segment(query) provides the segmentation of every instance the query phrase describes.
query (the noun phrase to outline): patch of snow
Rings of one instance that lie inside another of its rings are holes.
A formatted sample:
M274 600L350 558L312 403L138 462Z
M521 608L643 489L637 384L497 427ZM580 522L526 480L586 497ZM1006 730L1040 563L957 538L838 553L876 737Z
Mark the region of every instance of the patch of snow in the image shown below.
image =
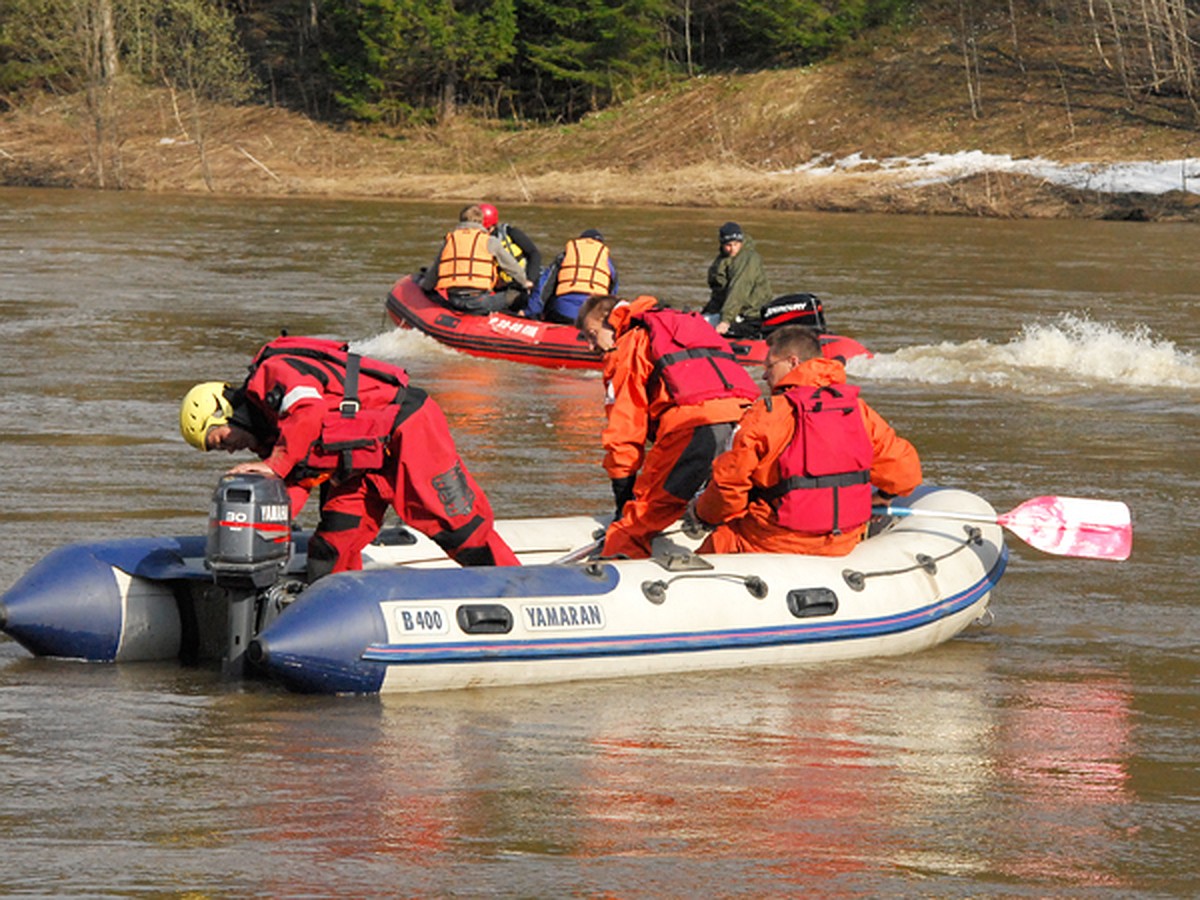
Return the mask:
M1171 160L1111 163L1059 163L1039 157L1016 159L1008 155L985 153L981 151L966 151L954 154L931 153L916 157L892 157L877 161L857 153L835 160L825 154L795 168L773 174L802 173L817 176L863 172L885 173L901 183L913 187L952 182L974 175L986 173L1008 173L1030 175L1061 186L1107 193L1137 193L1158 194L1176 190L1200 194L1200 157Z

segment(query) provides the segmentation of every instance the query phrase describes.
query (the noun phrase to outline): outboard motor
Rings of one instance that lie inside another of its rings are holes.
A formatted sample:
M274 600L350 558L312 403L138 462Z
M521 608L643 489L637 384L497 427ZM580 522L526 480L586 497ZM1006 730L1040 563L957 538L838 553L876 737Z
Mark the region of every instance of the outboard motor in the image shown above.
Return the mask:
M760 311L763 338L775 330L786 325L800 325L812 328L821 334L826 333L827 329L822 304L818 297L810 293L804 292L784 295L777 297L762 307Z
M230 601L226 650L222 668L225 675L240 676L244 671L244 653L258 626L260 597L279 579L292 554L290 503L285 483L277 477L254 474L223 475L214 493L208 527L205 563L217 585L227 590Z

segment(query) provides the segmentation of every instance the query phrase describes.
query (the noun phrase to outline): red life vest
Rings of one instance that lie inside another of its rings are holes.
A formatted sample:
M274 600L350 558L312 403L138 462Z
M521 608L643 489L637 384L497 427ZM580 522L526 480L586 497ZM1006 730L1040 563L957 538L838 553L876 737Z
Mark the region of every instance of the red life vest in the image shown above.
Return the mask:
M630 320L631 324L645 328L649 335L649 352L654 365L654 377L662 379L670 397L678 405L691 405L718 398L735 397L754 400L760 396L760 391L748 372L736 359L727 341L696 312L687 313L667 308L653 308Z
M784 392L795 418L795 435L779 457L780 482L761 494L775 506L779 525L800 532L818 534L838 534L865 524L871 517L870 473L873 457L873 448L863 420L858 400L859 388L843 384L818 388L796 387Z
M323 420L321 434L302 463L308 470L337 470L343 477L353 471L367 471L382 468L386 448L400 419L402 402L408 386L408 376L403 368L349 352L347 343L332 340L285 336L264 346L251 364L250 381L260 365L269 358L284 357L287 364L302 375L314 378L320 382L327 412ZM277 409L282 397L267 396L265 402Z

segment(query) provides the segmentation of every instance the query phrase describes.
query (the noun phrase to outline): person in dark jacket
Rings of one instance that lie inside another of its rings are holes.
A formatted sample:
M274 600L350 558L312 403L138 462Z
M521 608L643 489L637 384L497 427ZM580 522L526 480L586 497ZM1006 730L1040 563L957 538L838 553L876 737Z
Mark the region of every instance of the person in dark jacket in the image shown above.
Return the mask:
M510 296L509 309L516 311L526 308L532 288L540 279L542 260L540 250L529 235L512 223L500 221L498 210L493 204L480 203L484 228L501 241L503 246L525 269L525 283L515 279L502 268L499 273L497 292L506 291Z
M773 299L773 292L761 259L752 240L736 222L726 222L719 228L719 252L708 270L708 282L711 292L709 302L702 311L714 324L718 333L732 337L758 337L761 330L760 309Z

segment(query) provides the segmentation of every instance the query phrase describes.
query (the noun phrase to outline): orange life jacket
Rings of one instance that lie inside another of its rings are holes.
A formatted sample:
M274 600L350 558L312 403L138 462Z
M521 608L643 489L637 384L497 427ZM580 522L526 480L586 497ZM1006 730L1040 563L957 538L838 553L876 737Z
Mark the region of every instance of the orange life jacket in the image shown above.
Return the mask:
M438 265L437 291L451 289L489 291L496 285L499 272L497 262L488 248L489 233L481 229L471 228L456 228L447 234Z
M609 265L610 253L606 244L592 238L577 238L566 242L562 261L559 266L555 291L556 296L571 293L580 293L593 295L610 293L612 281Z
M857 528L869 521L871 514L870 474L874 453L859 404L857 387L840 383L817 388L797 387L787 390L783 395L791 405L795 420L795 435L779 457L780 482L759 494L775 506L778 521L781 526L800 532L819 534L837 534Z
M753 400L759 398L759 389L747 371L736 359L727 341L696 312L686 313L670 308L649 309L631 320L631 324L645 328L649 335L649 353L654 366L654 377L661 379L673 401L678 405L691 405L718 398L737 397Z

